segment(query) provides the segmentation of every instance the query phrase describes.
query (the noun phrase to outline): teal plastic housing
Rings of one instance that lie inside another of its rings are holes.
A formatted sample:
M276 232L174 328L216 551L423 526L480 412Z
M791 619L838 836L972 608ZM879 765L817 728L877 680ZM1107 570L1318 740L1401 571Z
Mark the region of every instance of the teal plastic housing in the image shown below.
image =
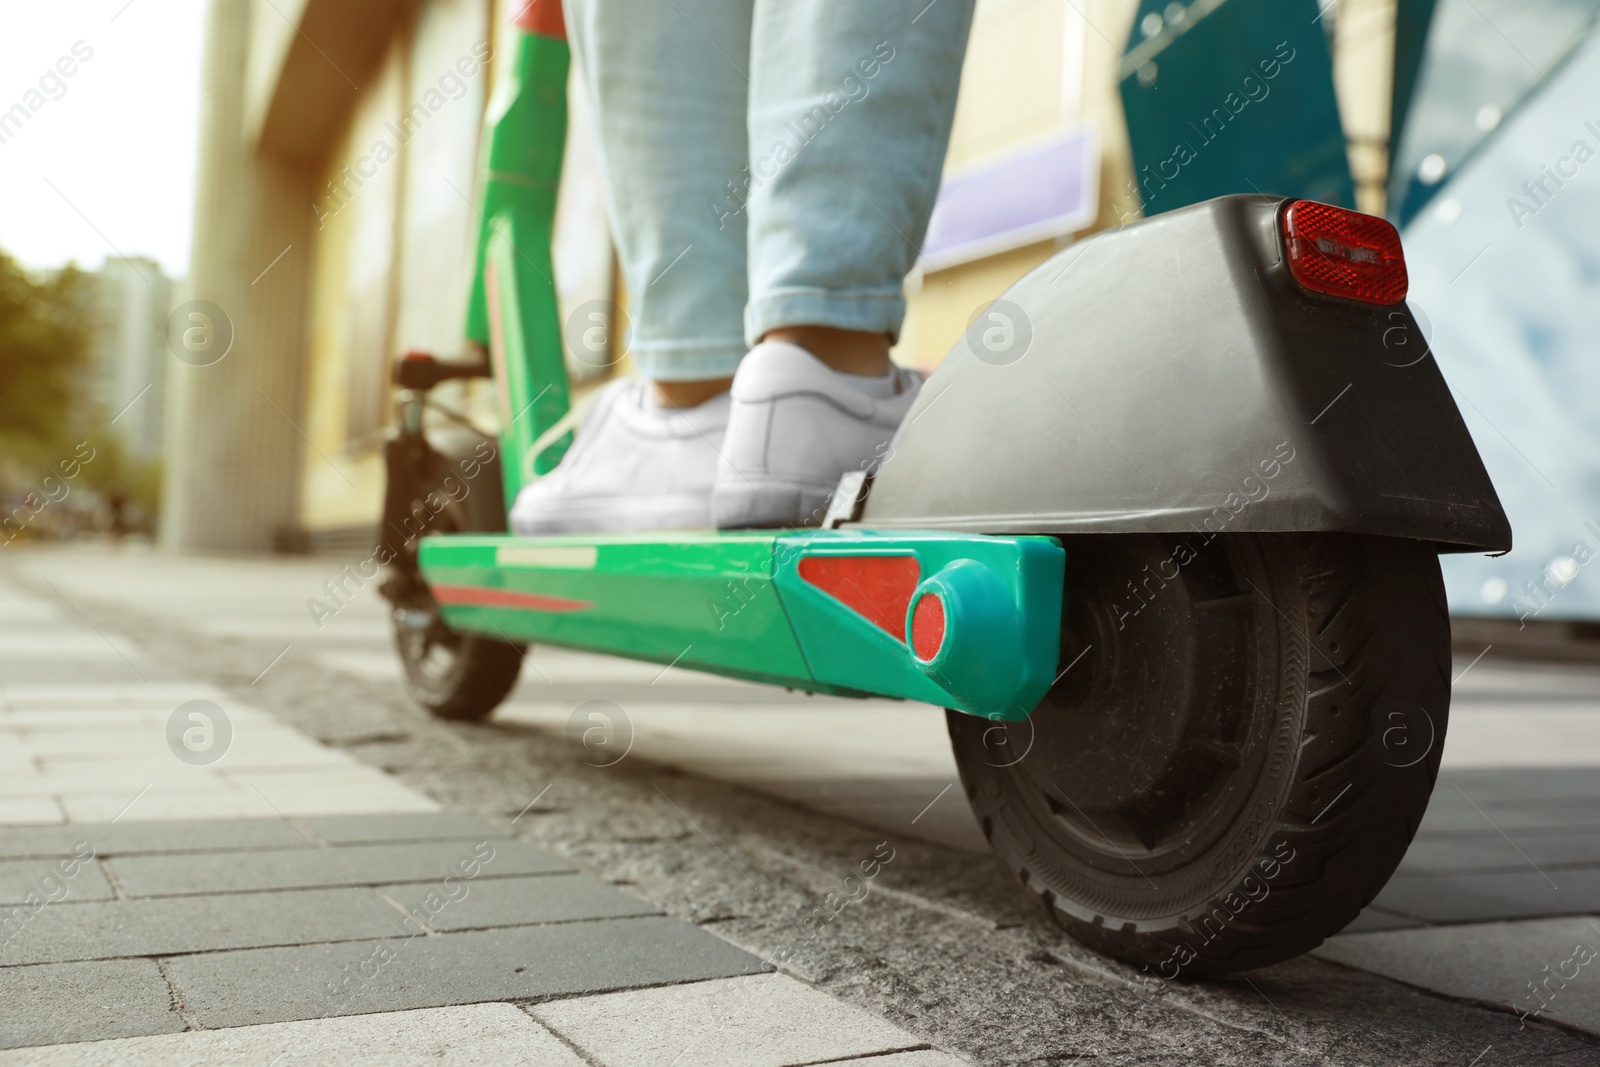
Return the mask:
M1050 687L1058 660L1064 554L1056 539L853 530L784 535L777 539L774 580L794 634L814 678L833 687L924 701L1010 722L1025 719ZM946 636L939 654L928 668L920 665L909 645L909 619L897 637L800 576L798 566L804 557L823 556L899 555L916 557L921 569L916 588L958 586L958 596L947 596Z

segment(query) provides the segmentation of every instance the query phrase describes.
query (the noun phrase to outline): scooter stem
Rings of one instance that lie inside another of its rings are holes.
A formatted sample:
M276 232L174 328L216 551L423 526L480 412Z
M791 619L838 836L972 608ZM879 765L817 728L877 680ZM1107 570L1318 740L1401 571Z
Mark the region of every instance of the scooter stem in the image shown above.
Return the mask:
M532 444L568 412L569 396L550 250L567 124L566 86L571 59L558 0L534 0L517 17L512 65L491 100L486 114L482 196L475 276L468 304L465 335L488 347L499 392L499 417L505 500L512 501L527 480L554 467L567 447L565 439L535 454Z

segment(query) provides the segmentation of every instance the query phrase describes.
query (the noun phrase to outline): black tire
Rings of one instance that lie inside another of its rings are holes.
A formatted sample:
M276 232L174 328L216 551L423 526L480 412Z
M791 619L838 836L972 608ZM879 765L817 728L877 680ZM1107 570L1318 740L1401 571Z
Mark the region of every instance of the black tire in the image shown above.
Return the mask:
M486 718L513 689L519 676L525 650L520 646L450 629L439 617L437 606L412 605L396 609L395 640L405 670L407 694L436 717L454 720L480 721Z
M1231 972L1272 964L1308 951L1350 922L1392 876L1421 820L1438 771L1450 696L1450 624L1435 548L1425 543L1353 535L1277 534L1216 536L1144 535L1068 538L1060 678L1026 724L1006 726L949 711L949 730L967 796L995 852L1068 933L1089 946L1166 979Z
M421 442L413 442L411 453L396 445L388 456L391 500L386 502L386 529L397 536L404 530L412 534L389 549L393 552L382 587L384 596L391 601L395 642L404 670L408 695L437 718L478 722L488 717L518 682L525 646L449 628L421 575L417 560L417 542L422 536L451 533L504 531L482 529L463 500L448 499L436 513L419 498L445 499L437 489L452 472L446 459ZM498 466L481 473L494 487L499 482Z

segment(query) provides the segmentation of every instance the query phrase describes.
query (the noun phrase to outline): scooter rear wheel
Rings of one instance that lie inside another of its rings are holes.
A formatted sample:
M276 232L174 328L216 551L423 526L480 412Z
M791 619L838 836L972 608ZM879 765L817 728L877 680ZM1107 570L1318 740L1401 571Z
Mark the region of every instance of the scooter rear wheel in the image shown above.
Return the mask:
M1006 725L949 711L949 728L967 796L994 850L1064 928L1083 943L1167 979L1256 968L1306 952L1351 921L1395 871L1422 817L1437 773L1450 700L1449 620L1435 549L1424 543L1349 534L1219 535L1200 548L1200 538L1170 535L1068 538L1060 677L1027 723Z

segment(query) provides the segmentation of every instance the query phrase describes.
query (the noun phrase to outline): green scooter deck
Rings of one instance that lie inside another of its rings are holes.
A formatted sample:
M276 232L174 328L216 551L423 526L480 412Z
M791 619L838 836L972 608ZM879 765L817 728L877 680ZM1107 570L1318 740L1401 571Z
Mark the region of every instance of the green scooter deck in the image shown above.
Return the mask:
M420 566L449 627L516 643L535 642L592 650L821 693L884 696L924 701L999 720L1024 720L1050 687L1057 667L1064 553L1055 538L853 530L839 531L690 532L529 538L503 535L428 536L420 542Z
M537 642L593 650L817 692L912 698L998 719L1025 719L1053 681L1058 655L1063 559L1060 543L1045 537L997 537L913 532L850 531L682 532L642 535L533 538L466 534L423 537L419 546L420 567L448 626L514 643ZM499 386L503 491L506 500L557 463L569 437L545 441L568 410L568 385L549 249L566 127L566 89L570 60L558 5L529 5L520 15L511 67L489 108L483 166L482 227L465 334L487 346Z

